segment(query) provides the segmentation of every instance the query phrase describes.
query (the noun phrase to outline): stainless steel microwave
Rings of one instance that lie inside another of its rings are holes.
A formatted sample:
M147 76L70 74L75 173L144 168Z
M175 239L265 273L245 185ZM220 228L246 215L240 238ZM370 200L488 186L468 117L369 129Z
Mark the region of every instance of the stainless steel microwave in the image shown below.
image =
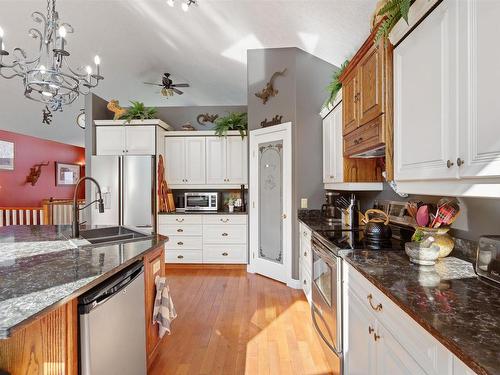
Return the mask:
M184 199L185 211L217 211L219 207L219 193L215 192L184 192Z

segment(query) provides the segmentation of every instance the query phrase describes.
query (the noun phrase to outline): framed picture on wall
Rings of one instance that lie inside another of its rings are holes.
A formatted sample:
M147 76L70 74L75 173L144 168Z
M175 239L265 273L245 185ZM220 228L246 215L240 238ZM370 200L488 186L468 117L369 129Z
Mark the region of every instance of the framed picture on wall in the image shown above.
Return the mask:
M5 141L0 140L0 170L14 170L14 144L13 142Z
M56 171L55 176L56 180L55 182L57 186L65 186L76 185L77 181L80 179L80 175L81 167L79 164L56 162L55 165Z

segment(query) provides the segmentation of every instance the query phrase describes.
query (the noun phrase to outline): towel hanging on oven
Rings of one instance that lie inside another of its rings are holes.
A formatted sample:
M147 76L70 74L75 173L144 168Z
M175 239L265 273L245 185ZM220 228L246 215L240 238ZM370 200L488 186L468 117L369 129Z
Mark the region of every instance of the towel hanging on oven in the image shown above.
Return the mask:
M159 335L161 339L166 333L170 334L171 332L170 326L172 321L177 317L177 315L170 293L168 284L166 282L166 278L164 277L156 276L155 280L156 290L156 295L153 312L153 324L158 323L159 327Z

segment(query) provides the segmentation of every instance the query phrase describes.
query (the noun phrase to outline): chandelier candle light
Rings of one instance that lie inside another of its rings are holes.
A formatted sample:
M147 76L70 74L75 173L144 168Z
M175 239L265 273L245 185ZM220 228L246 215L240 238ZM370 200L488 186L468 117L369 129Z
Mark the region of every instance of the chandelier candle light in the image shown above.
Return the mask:
M100 74L100 56L95 56L94 61L96 70L94 75L90 66L82 67L73 70L68 61L70 54L66 49L66 38L68 33L74 33L71 25L60 22L55 0L47 0L47 12L46 16L37 11L31 14L33 21L38 24L38 28L29 28L28 33L31 37L39 42L38 51L35 56L29 58L24 49L18 48L13 49L13 58L10 64L4 62L4 57L10 54L5 50L3 30L0 26L0 76L7 79L21 77L25 88L24 95L28 98L45 104L55 111L62 111L62 106L70 104L78 98L80 94L87 95L92 88L96 87L103 78Z

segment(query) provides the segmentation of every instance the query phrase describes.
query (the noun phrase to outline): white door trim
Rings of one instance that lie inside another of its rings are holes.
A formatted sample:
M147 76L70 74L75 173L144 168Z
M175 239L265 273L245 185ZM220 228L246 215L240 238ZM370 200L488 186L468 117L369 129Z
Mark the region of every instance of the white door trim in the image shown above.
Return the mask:
M294 288L297 280L292 279L292 225L291 221L293 216L291 211L292 207L292 123L290 122L274 126L250 131L249 140L249 155L250 159L249 184L249 263L246 270L251 273L259 273L285 283ZM258 136L271 135L275 133L281 133L281 137L277 138L283 140L283 180L284 184L283 199L283 212L286 216L283 221L283 265L285 269L284 275L279 278L259 271L258 263L259 259L253 255L258 253L258 231L259 225L258 216L259 198L258 191L258 171Z

